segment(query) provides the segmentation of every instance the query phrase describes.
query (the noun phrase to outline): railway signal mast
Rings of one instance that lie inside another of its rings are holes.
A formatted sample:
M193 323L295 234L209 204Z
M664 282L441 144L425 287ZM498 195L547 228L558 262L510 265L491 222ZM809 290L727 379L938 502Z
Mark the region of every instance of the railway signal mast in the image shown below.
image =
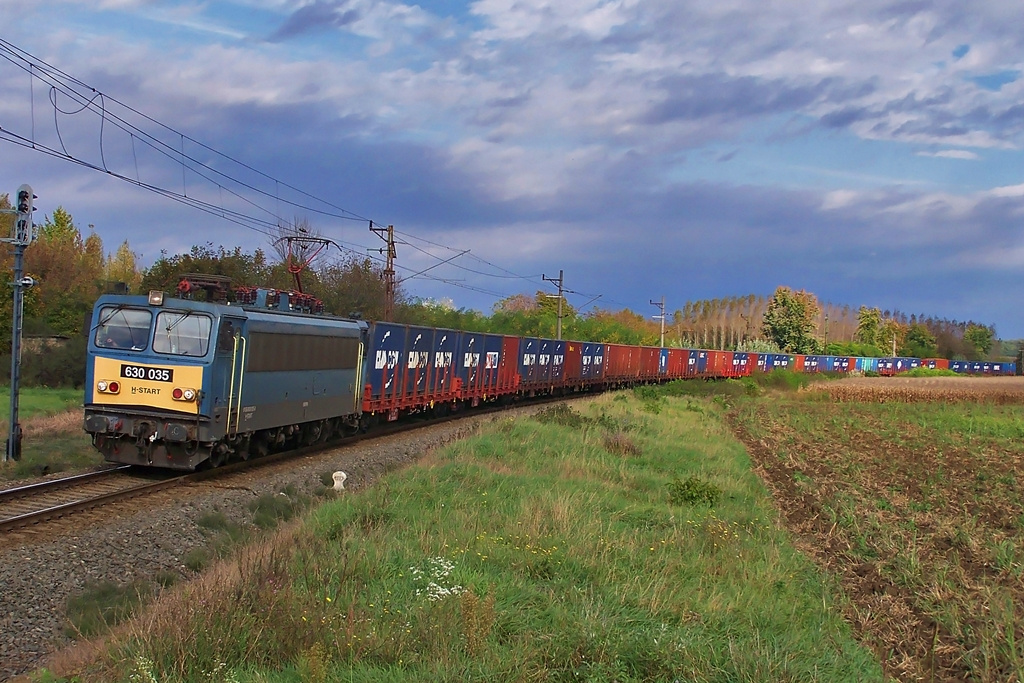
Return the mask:
M25 184L17 189L15 209L3 210L3 213L16 214L11 236L0 240L9 243L13 246L14 264L12 331L10 406L9 434L4 455L4 461L20 461L22 435L18 416L22 334L23 322L24 291L37 283L30 277L24 276L24 267L23 262L25 249L33 238L33 229L32 214L34 210L33 201L37 198L29 185Z

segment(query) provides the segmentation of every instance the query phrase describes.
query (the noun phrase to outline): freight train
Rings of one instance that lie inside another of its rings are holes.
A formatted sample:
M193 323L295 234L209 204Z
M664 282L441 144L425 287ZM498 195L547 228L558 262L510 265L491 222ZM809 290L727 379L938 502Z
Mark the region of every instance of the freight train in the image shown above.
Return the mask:
M1015 364L907 358L870 358L669 348L512 336L322 316L320 304L306 295L265 289L239 289L235 303L174 298L158 291L143 295L103 295L94 306L88 345L84 424L95 446L109 462L183 470L211 467L364 430L375 423L417 414L440 414L493 402L506 402L529 396L569 394L687 378L734 378L783 368L798 372L873 373L893 375L922 366L981 374L1015 374ZM190 294L194 288L184 285L178 293Z

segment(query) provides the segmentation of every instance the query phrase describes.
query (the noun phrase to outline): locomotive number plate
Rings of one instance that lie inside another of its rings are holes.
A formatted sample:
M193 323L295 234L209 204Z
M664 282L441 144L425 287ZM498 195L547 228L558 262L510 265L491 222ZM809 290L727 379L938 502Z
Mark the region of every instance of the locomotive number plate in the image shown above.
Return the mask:
M173 370L165 368L147 367L125 364L121 365L120 375L124 378L154 381L169 382L173 381Z

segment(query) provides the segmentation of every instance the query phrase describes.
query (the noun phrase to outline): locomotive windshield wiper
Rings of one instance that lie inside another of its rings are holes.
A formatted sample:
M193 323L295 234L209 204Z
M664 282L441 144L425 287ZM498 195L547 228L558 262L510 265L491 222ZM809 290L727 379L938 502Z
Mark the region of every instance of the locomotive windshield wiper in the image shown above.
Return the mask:
M119 304L105 317L96 324L90 331L91 332L98 328L103 326L107 324L114 316L126 308L128 304Z
M191 316L195 312L190 310L185 312L176 319L165 328L165 331L168 333L180 323L185 319Z

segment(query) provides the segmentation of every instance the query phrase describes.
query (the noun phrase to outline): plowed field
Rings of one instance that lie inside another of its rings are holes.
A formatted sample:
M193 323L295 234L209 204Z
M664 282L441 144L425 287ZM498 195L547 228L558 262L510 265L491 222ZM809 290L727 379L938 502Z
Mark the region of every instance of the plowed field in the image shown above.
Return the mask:
M817 385L835 400L821 400L821 393L807 392L788 398L739 402L730 412L732 423L777 501L783 520L803 550L841 586L847 600L846 615L863 641L875 651L889 674L899 680L954 681L1024 681L1024 414L1016 404L1024 403L1024 378L880 378L844 380Z

